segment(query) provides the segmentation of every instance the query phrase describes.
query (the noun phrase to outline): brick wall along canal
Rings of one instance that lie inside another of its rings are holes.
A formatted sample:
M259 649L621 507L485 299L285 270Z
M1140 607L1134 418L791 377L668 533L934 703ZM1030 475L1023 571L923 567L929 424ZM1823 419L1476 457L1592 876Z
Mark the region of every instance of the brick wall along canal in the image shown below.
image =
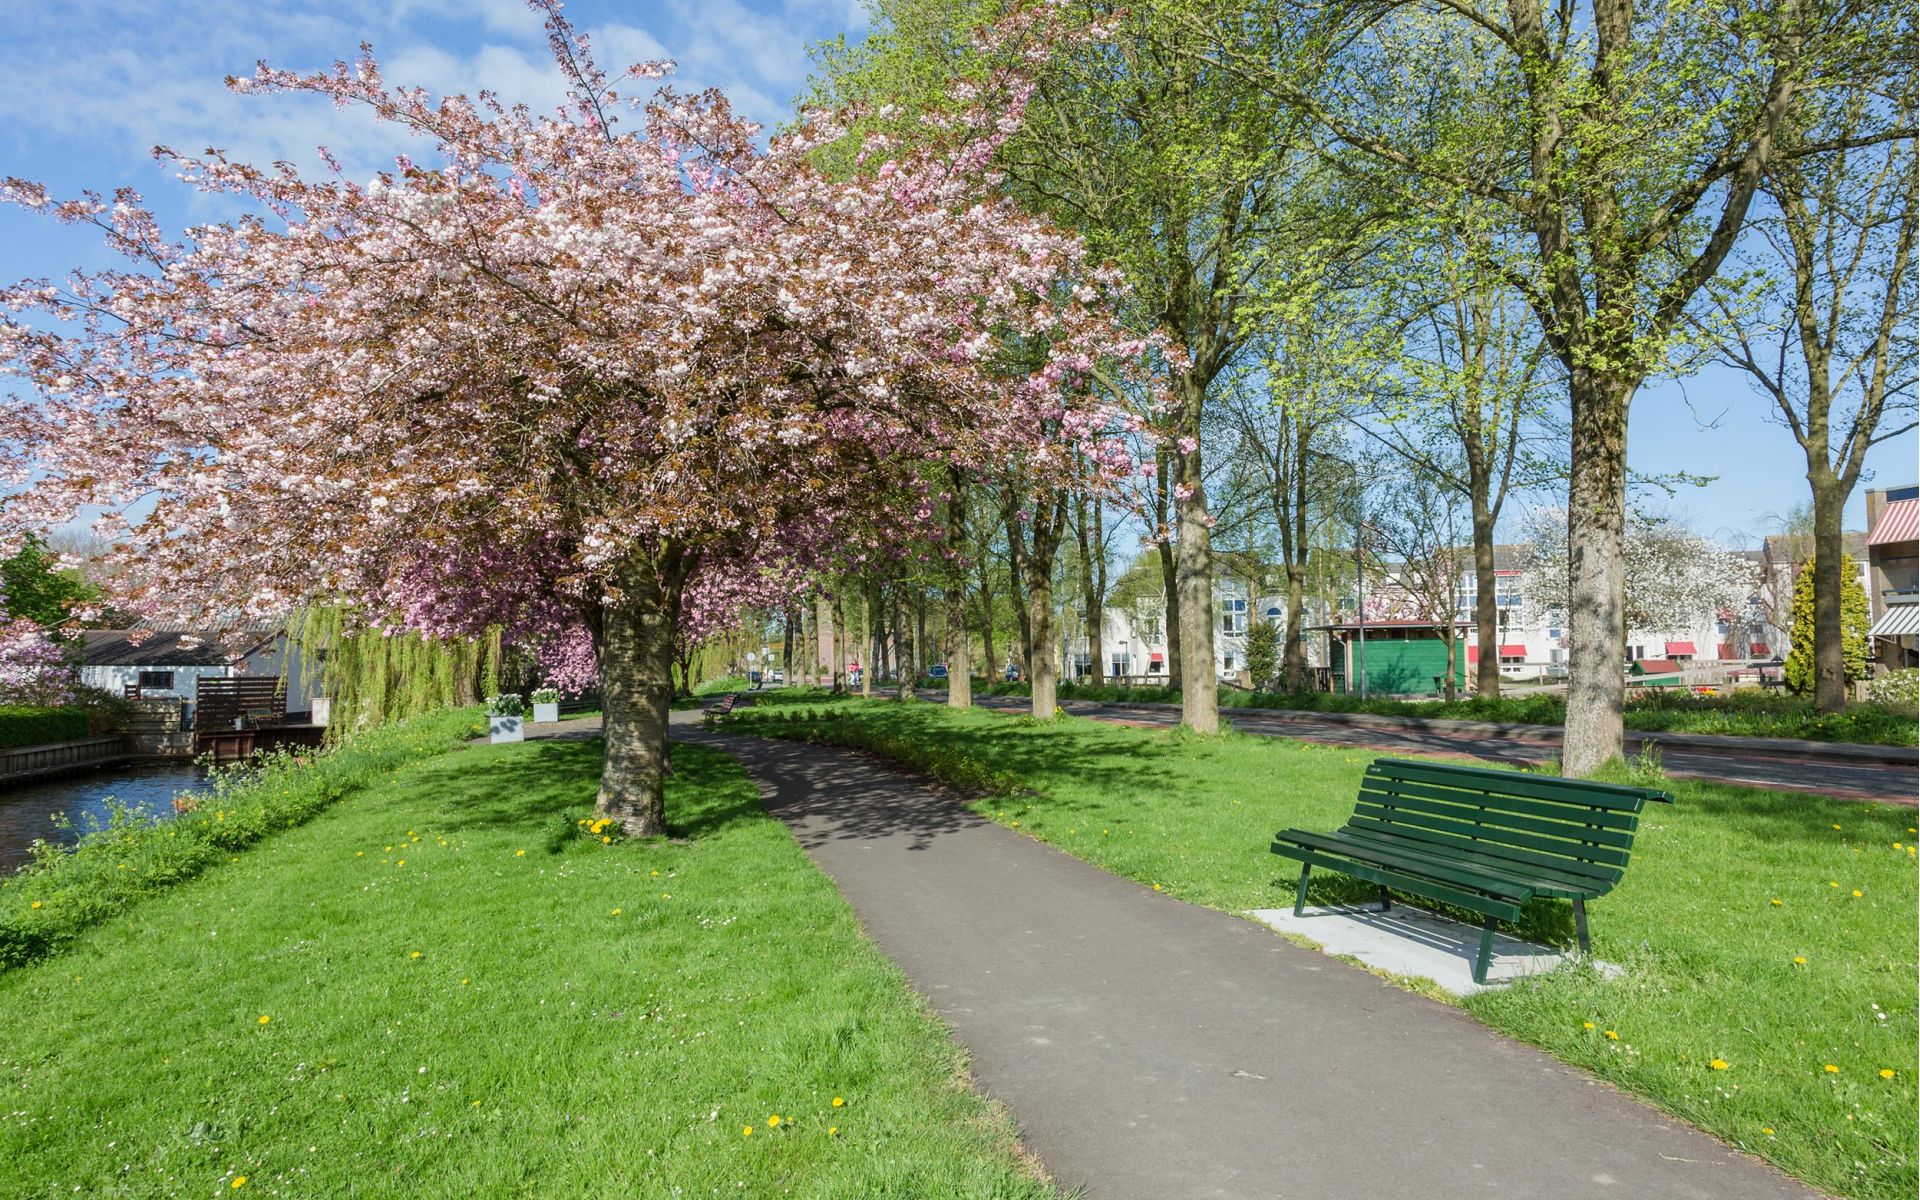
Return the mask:
M131 807L142 807L161 819L173 816L172 797L181 792L203 793L211 789L205 770L189 763L161 764L115 768L57 778L48 781L0 791L0 876L13 872L30 860L29 846L36 837L68 845L89 828L91 821L106 823L109 797ZM64 812L73 825L71 829L58 829L51 817Z

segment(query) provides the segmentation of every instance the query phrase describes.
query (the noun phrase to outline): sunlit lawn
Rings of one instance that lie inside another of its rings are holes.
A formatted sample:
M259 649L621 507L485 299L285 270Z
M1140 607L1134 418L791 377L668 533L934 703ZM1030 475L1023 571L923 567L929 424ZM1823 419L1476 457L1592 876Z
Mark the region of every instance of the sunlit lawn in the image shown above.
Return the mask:
M1573 971L1463 1001L1482 1020L1630 1089L1819 1186L1850 1196L1908 1198L1915 1194L1916 904L1914 810L1675 781L1676 806L1649 809L1621 886L1590 906L1596 955L1628 968L1616 982ZM1235 912L1291 904L1297 866L1268 853L1272 833L1285 826L1333 829L1350 813L1367 752L1246 736L1201 740L1069 718L1050 724L923 703L838 702L794 696L764 700L731 723L734 729L797 732L768 718L805 709L845 711L843 720L805 723L820 737L866 743L882 733L980 773L1014 772L1033 794L980 800L977 809L1092 862L1196 903ZM1568 906L1562 901L1529 913L1530 933L1570 941ZM1366 887L1315 876L1314 901L1368 894Z
M135 1197L231 1195L429 1197L899 1196L1035 1197L1052 1194L1020 1162L1007 1125L962 1083L960 1055L781 826L763 814L756 791L729 758L677 746L669 803L683 840L667 845L605 844L580 832L598 770L598 743L546 743L467 749L426 761L99 927L62 954L0 976L0 1193L8 1197Z

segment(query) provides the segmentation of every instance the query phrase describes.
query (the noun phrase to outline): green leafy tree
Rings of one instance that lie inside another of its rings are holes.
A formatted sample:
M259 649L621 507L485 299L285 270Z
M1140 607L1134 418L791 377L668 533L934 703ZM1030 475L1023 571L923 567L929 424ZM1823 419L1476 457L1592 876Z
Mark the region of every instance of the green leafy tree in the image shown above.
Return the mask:
M47 628L53 628L68 621L75 606L92 601L100 595L98 587L71 571L59 569L57 557L40 538L30 536L20 550L10 557L0 561L0 586L4 591L7 614L15 618L26 617Z
M1262 689L1270 685L1276 673L1278 662L1278 628L1274 623L1263 619L1256 619L1249 626L1245 647L1247 667L1252 686L1256 689Z
M1810 560L1796 576L1792 602L1790 632L1792 646L1784 666L1784 679L1789 690L1800 695L1812 693L1816 687L1815 638L1815 564ZM1859 580L1859 571L1854 559L1849 555L1841 558L1840 604L1842 632L1841 646L1845 677L1848 684L1866 677L1869 647L1870 610L1867 596Z

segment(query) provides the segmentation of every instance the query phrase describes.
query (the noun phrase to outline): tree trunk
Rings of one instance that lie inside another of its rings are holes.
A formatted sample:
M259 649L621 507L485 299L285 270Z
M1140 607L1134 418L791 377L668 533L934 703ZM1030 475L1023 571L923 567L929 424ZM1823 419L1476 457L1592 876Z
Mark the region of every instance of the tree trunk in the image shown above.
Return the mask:
M1105 548L1103 511L1100 501L1096 498L1093 504L1093 549L1096 561L1095 570L1095 589L1096 603L1093 607L1094 623L1092 629L1091 651L1096 685L1103 683L1106 677L1104 658L1104 600L1108 592L1108 572Z
M1823 713L1838 713L1844 709L1848 693L1845 671L1843 612L1843 551L1842 526L1845 492L1829 472L1822 479L1809 478L1813 486L1813 512L1814 694L1815 709Z
M995 652L994 633L995 617L993 593L983 588L981 592L983 659L986 672L990 676L1000 668L999 658Z
M1587 775L1623 753L1624 647L1626 634L1624 608L1624 527L1628 386L1576 366L1570 380L1572 428L1568 542L1570 664L1561 770L1570 777Z
M1287 583L1285 644L1282 655L1283 670L1287 688L1291 693L1306 692L1306 664L1301 633L1304 605L1304 567L1290 561L1286 566Z
M1497 587L1494 562L1494 521L1483 496L1476 494L1472 496L1473 548L1477 591L1475 608L1476 644L1478 655L1476 686L1479 695L1484 698L1498 698L1501 680L1499 672Z
M1052 573L1059 543L1064 531L1067 497L1062 491L1033 502L1029 531L1031 540L1024 553L1025 588L1032 641L1027 663L1031 697L1030 711L1035 718L1050 721L1057 713L1057 672L1054 652L1056 640Z
M1162 572L1162 579L1165 602L1164 638L1168 647L1167 656L1168 686L1177 691L1182 685L1182 668L1180 626L1180 597L1175 557L1171 541L1162 539L1157 545Z
M874 667L872 624L872 607L870 594L864 586L862 590L861 629L861 656L863 663L861 678L861 695L866 698L871 698Z
M789 606L784 612L782 671L784 680L789 684L794 683L795 614Z
M664 780L669 771L667 729L673 688L674 630L679 583L676 578L663 587L653 580L626 590L626 604L601 611L598 622L600 637L600 668L605 752L595 813L616 820L628 837L657 837L665 835Z
M916 684L920 678L925 678L930 664L930 648L928 640L928 611L927 594L924 589L918 589L913 604L915 625L913 678Z
M1022 581L1025 568L1025 549L1014 505L1010 500L1006 505L1004 519L1008 543L1009 574L1012 603L1015 611L1019 637L1019 665L1023 671L1028 671L1033 652L1033 636L1030 611Z
M899 596L899 589L895 587L890 604L890 613L893 636L893 666L896 684L896 698L904 702L913 698L913 682L909 668L909 656L904 643L906 632Z
M1201 452L1196 440L1192 450L1176 451L1180 480L1188 494L1175 496L1178 530L1177 562L1182 693L1182 725L1197 733L1211 735L1219 732L1218 696L1214 652L1210 531L1205 505ZM1197 440L1204 384L1191 376L1181 379L1184 415L1183 432Z
M1098 551L1098 535L1094 532L1090 538L1088 507L1085 497L1076 498L1076 537L1081 560L1081 579L1084 595L1084 619L1086 624L1091 684L1097 687L1104 683L1105 674L1101 654L1101 628L1103 589L1097 589L1093 557ZM1098 520L1098 500L1093 503L1094 513L1093 522Z
M966 480L956 468L952 476L952 488L947 517L948 576L945 591L947 611L948 707L964 709L971 707L971 649L966 617L967 603L967 587L964 563L967 536L966 521Z

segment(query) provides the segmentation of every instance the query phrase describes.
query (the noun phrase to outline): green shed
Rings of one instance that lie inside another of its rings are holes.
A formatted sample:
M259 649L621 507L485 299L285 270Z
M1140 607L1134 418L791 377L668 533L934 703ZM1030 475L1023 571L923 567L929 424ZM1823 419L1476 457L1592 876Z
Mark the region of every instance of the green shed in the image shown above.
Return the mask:
M1340 624L1320 627L1328 634L1328 656L1334 693L1359 690L1349 682L1356 660L1363 660L1368 694L1373 695L1408 695L1431 696L1441 694L1440 682L1446 671L1447 648L1441 631L1428 622L1384 621L1364 625ZM1466 679L1465 621L1455 627L1454 670L1457 690L1464 690Z

